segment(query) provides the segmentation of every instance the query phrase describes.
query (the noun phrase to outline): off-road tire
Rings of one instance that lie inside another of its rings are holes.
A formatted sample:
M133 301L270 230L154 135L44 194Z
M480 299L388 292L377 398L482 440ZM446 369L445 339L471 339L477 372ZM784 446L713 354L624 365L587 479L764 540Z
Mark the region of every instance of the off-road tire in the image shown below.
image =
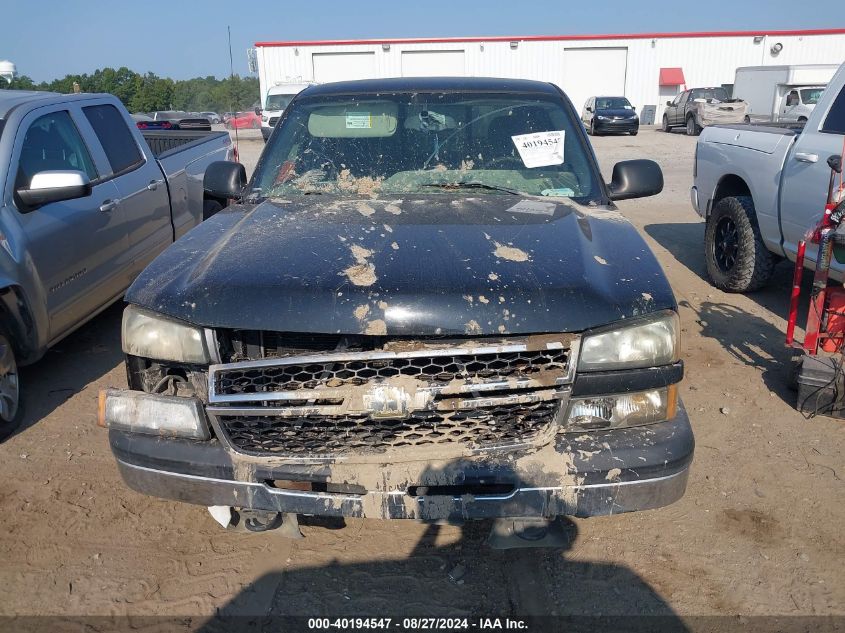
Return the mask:
M638 130L634 130L629 133L631 137L632 136L636 136L638 134Z
M668 117L664 114L662 118L662 131L665 132L671 132L671 127L668 122Z
M698 136L701 132L702 129L697 123L694 116L688 116L686 120L686 134L689 136Z
M726 292L743 293L755 291L765 286L771 278L777 259L764 245L757 222L752 198L748 196L733 196L723 198L717 203L707 221L705 232L705 256L707 272L714 286Z

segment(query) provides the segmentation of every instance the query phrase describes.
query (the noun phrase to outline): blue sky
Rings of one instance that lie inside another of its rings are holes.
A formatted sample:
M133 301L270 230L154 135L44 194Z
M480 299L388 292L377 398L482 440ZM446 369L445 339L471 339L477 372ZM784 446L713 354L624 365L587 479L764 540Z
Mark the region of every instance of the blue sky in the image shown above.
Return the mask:
M845 27L845 17L840 0L812 0L802 5L792 0L708 0L706 12L701 10L702 3L679 0L621 1L524 0L473 2L457 0L296 0L203 0L181 1L137 0L131 3L124 0L43 0L8 2L4 8L0 58L15 61L20 72L40 81L109 66L126 66L138 72L150 71L177 79L208 75L225 76L229 68L225 26L232 27L233 53L236 73L247 74L245 49L260 40L385 38L396 37L579 34L715 30L791 29Z

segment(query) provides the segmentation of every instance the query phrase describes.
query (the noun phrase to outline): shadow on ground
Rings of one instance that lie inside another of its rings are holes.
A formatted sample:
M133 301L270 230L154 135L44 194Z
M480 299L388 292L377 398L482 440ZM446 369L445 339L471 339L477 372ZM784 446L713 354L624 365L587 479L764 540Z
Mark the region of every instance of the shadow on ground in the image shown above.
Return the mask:
M24 406L24 421L15 433L21 433L33 426L89 384L105 375L122 362L123 356L121 349L120 331L123 302L118 302L50 349L42 359L33 365L21 368L20 372Z
M598 624L588 618L638 615L659 617L665 630L682 631L686 629L663 598L632 570L620 565L579 560L567 555L579 538L576 524L562 516L543 538L535 526L515 536L518 526L511 520L497 523L495 542L510 549L493 549L488 541L493 521L467 521L458 531L450 527L451 543L439 538L444 528L435 522L428 525L406 559L393 560L331 561L316 567L280 570L261 576L227 604L201 630L207 633L237 630L308 630L307 618L390 617L399 625L407 617L440 617L463 618L477 622L479 618L530 618L538 624L528 630L561 630L562 617L580 617L563 627L567 630L584 630L578 623ZM391 497L390 506L413 508L415 517L475 515L490 508L524 514L537 503L554 512L561 501L536 497L531 502L500 494L486 501L482 493L457 495L453 487L468 480L471 462L456 461L421 472L407 489L427 490L412 499ZM497 466L484 477L500 486L508 482L519 488L535 488L556 475L557 466L549 463L542 468L549 472L520 476L507 465ZM366 552L375 559L381 558L377 543L357 542L356 551ZM358 521L364 531L376 522ZM607 630L633 630L616 625ZM399 626L399 630L419 629Z
M766 386L790 405L794 405L795 396L790 384L792 361L799 354L785 346L785 332L765 319L753 313L730 301L702 301L698 309L683 300L680 304L696 312L703 336L716 339L732 356L746 365L760 370ZM708 284L703 248L705 223L666 223L646 225L643 229L680 263ZM789 261L778 263L772 281L763 289L743 296L773 314L785 319L788 314L792 282L793 266ZM803 279L797 324L801 329L806 322L813 273L806 270ZM725 296L714 288L711 296Z

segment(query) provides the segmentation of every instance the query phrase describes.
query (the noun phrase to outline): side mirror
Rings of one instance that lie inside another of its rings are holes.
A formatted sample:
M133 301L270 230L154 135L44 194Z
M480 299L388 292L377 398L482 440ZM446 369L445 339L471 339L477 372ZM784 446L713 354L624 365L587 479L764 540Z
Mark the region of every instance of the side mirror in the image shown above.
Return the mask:
M593 112L593 108L590 106L586 106L586 111L589 112Z
M32 177L29 188L16 190L16 194L23 204L32 209L54 202L82 198L90 195L92 190L91 184L86 174L82 171L70 170L52 170L35 173Z
M670 100L667 100L666 103L667 106L672 106L673 104L674 103Z
M260 107L256 107L254 110L255 114L260 116L262 114L262 110Z
M622 200L656 195L662 191L664 182L662 172L658 164L650 160L639 159L619 162L614 165L611 181L608 185L611 200Z
M245 167L240 163L229 161L216 161L209 164L204 175L203 184L204 191L215 197L228 199L239 198L242 194L247 182Z

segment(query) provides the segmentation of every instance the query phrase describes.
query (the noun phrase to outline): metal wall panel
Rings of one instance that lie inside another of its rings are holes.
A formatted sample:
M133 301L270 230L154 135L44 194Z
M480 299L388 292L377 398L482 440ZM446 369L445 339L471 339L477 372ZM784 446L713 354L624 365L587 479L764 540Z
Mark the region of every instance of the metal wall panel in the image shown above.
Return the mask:
M573 70L565 68L565 50L576 48L627 48L624 93L640 112L645 105L657 105L656 120L660 122L665 100L684 87L659 87L660 67L682 67L688 87L733 84L736 68L741 66L825 63L842 63L845 59L845 34L825 35L742 35L695 37L614 38L590 40L564 40L500 41L403 42L386 44L364 44L276 46L259 46L257 52L262 97L273 82L314 79L312 55L323 53L369 52L374 77L402 77L402 53L408 51L464 51L464 75L469 76L513 77L548 81L564 87ZM578 101L574 104L579 113L583 103L581 88L572 86ZM783 46L776 55L771 52L777 42Z

